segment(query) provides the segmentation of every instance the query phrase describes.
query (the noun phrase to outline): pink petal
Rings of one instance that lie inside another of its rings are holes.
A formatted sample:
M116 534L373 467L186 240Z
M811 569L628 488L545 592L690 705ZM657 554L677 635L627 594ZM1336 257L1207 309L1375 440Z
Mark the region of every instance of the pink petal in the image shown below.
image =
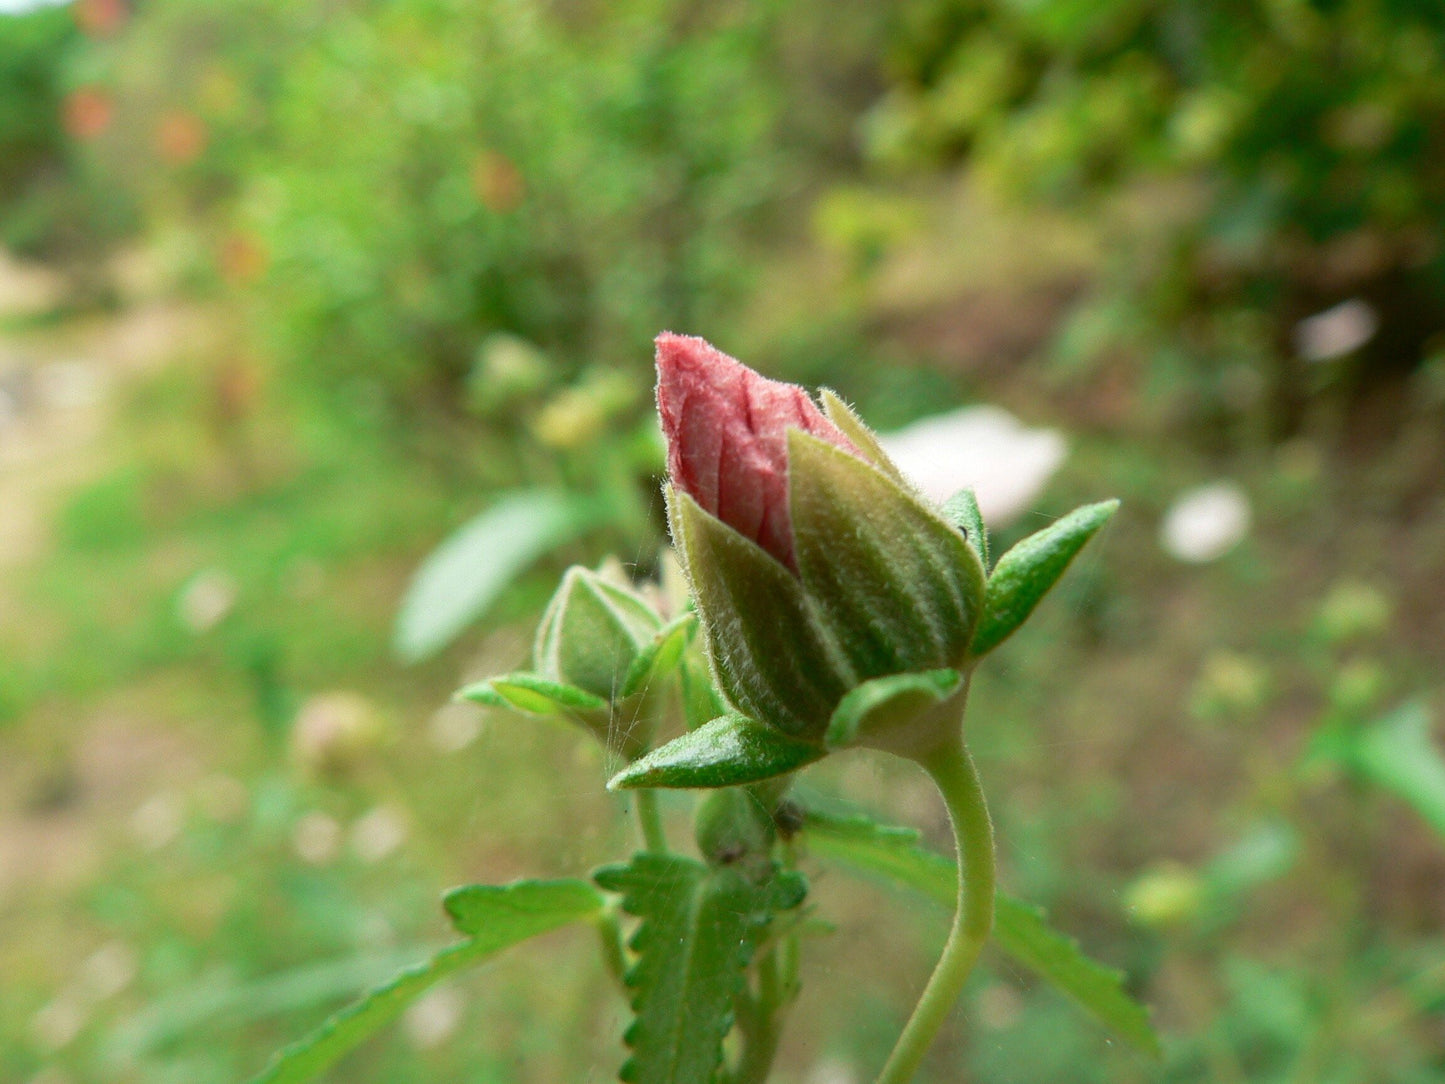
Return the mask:
M699 338L666 333L657 336L658 406L668 447L668 470L674 484L693 497L701 507L756 543L796 572L787 497L787 430L798 428L857 455L858 451L824 415L802 387L765 378Z

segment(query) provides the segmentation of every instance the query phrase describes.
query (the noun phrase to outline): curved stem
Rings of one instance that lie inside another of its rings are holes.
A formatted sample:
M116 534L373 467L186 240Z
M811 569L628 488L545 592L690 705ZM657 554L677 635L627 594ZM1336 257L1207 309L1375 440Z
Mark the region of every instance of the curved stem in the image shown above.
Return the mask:
M650 852L664 854L669 852L655 791L646 788L634 791L634 807L645 849Z
M995 868L992 826L976 769L960 737L954 736L918 761L937 784L947 806L956 842L958 865L958 904L949 937L930 979L876 1084L904 1084L911 1080L965 984L993 927L995 891Z

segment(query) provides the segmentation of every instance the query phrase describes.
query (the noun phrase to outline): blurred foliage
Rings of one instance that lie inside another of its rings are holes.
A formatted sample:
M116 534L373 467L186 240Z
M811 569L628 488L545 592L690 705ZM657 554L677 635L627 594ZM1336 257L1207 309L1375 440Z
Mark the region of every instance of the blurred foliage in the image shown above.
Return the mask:
M1113 269L1078 310L1059 343L1062 362L1085 365L1123 346L1144 353L1165 383L1192 382L1221 413L1261 400L1276 434L1296 428L1306 394L1322 383L1339 382L1352 397L1418 366L1440 348L1445 293L1445 7L1406 0L1239 0L1206 6L1162 0L1041 0L915 0L898 8L887 58L890 89L866 119L866 141L874 160L905 171L966 159L984 184L1025 202L1083 202L1098 209L1114 196L1130 199ZM1314 336L1300 321L1349 299L1363 302L1361 327L1323 325ZM1308 372L1307 362L1347 357L1342 372Z
M723 3L703 8L676 0L635 0L609 5L408 0L343 5L160 0L145 7L106 62L119 106L101 151L158 215L187 216L201 225L211 274L243 289L258 344L331 395L369 410L455 402L485 337L501 331L540 348L566 375L589 363L638 365L659 327L719 326L756 286L751 250L781 224L780 210L805 175L799 162L841 139L837 105L790 116L787 103L807 98L789 84L817 75L790 60L790 43L819 13L818 5Z
M79 275L78 287L94 286L85 273L85 262L128 228L131 221L126 201L97 176L81 142L108 123L113 103L96 89L76 82L77 72L84 67L86 12L94 3L74 6L45 6L23 14L0 15L0 242L17 254L47 258Z
M1441 5L1393 0L914 2L896 5L477 2L86 1L0 22L0 71L38 55L40 80L0 92L0 114L49 148L0 190L4 242L37 253L93 253L130 198L145 210L147 243L183 263L188 290L223 302L216 343L175 336L176 363L132 385L91 468L52 478L43 451L4 463L6 528L23 544L29 505L47 549L0 577L0 923L13 932L0 957L0 1078L234 1082L331 1008L446 934L435 902L444 885L535 870L563 876L616 850L628 824L595 790L607 767L560 730L436 709L460 673L516 664L544 587L524 579L490 613L496 629L409 671L386 663L398 600L424 554L509 487L655 497L644 369L651 334L667 325L851 394L892 425L958 400L965 388L1071 432L1071 459L1034 514L1104 491L1125 498L1120 521L1053 613L1011 641L975 695L971 734L999 821L1008 888L1042 903L1095 954L1122 967L1166 1036L1166 1070L1148 1071L1007 964L994 965L934 1068L934 1079L1437 1082L1445 1071L1440 758L1445 361L1412 374L1416 410L1377 457L1334 454L1317 426L1274 450L1201 447L1150 396L1188 402L1191 420L1237 435L1241 413L1284 433L1316 391L1359 397L1438 349L1442 191ZM484 1080L584 1080L620 1030L570 941L457 988L451 1040L404 1028L345 1068L354 1080ZM916 908L864 895L839 911L834 961L803 976L810 1014L785 1036L785 1077L861 1074L892 1040L943 929ZM1174 565L1154 538L1172 494L1224 472L1251 493L1257 521L1246 543L1208 567ZM1051 363L960 372L917 314L970 289L982 300L953 319L963 333L1013 311ZM905 771L843 763L809 770L813 788L871 794L887 819L921 825L934 813ZM1298 321L1354 298L1368 303L1379 328L1363 346L1317 366L1299 359ZM648 528L634 523L555 558L651 560ZM1023 207L1014 219L955 205L954 173ZM408 843L383 856L361 845L383 805L408 824ZM1069 318L1025 289L1064 276ZM467 463L400 456L393 433ZM76 357L65 339L36 350L36 362ZM1 332L23 367L34 344ZM4 372L23 412L29 385Z

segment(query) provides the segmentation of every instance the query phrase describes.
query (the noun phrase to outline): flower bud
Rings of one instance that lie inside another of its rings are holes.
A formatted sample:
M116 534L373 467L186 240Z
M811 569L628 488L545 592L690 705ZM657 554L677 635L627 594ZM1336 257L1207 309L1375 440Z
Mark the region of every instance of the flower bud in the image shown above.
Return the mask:
M546 679L574 686L608 701L617 696L636 657L661 629L660 618L639 595L593 571L576 565L567 571L541 619L534 647L534 670Z
M873 680L963 667L983 599L984 573L977 553L961 532L906 484L863 424L837 398L825 396L822 411L802 388L765 379L698 339L666 334L658 338L658 405L668 446L670 525L705 630L715 677L730 702L747 715L803 741L822 743L834 713L847 696ZM888 744L886 737L871 730L870 713L889 728L903 726L937 700L932 690L909 685L852 701L869 707L850 718L845 743Z
M665 625L641 596L602 573L575 566L568 570L545 611L534 643L534 669L502 675L468 685L455 694L459 699L543 715L561 715L579 723L610 750L631 762L646 752L651 738L653 702L680 661L696 620L686 614Z

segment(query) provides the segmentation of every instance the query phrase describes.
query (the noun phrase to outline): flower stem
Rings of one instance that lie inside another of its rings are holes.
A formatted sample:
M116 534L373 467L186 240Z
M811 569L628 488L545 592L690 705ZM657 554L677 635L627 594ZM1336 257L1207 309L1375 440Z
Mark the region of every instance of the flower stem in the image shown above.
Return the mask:
M651 853L664 854L669 852L655 791L646 788L634 791L634 807L645 849Z
M781 1022L779 1018L787 992L783 985L776 946L759 961L759 994L748 1017L739 1019L744 1039L743 1053L737 1069L732 1078L732 1084L763 1084L770 1073L781 1036Z
M976 962L993 926L995 893L995 865L992 826L975 766L960 737L953 736L919 761L940 790L948 810L955 837L958 862L958 903L950 934L935 969L876 1084L905 1084L910 1081L957 999Z

